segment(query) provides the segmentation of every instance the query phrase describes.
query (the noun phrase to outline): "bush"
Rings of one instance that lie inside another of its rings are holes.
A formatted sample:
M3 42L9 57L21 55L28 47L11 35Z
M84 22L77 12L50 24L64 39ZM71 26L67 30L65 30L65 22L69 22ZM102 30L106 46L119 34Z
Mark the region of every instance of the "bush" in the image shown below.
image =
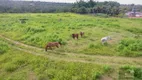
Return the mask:
M93 80L95 80L99 78L100 78L101 74L102 73L96 72L93 74Z
M121 51L121 55L134 56L141 55L137 52L135 51L141 51L142 49L142 41L141 40L131 39L124 39L123 41L122 39L117 48L117 49L120 53Z
M89 47L90 48L94 48L96 46L94 44L90 44Z
M128 64L127 66L123 66L120 69L121 70L121 74L120 75L123 75L124 74L124 72L126 72L130 74L134 77L134 80L142 80L142 68L137 68L137 67L129 66ZM123 74L122 73L123 73Z
M142 80L142 68L135 68L134 71L135 71L134 75L137 79L138 80L138 79L141 80Z
M121 12L118 16L118 17L123 18L126 16L122 13Z

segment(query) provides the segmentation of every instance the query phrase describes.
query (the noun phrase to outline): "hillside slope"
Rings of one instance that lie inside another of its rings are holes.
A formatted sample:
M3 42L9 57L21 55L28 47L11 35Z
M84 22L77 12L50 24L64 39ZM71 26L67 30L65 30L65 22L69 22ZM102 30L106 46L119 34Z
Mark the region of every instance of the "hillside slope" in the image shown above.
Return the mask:
M96 79L103 80L107 79L112 80L118 80L130 78L134 80L141 80L142 78L142 35L141 36L142 30L142 19L112 18L114 17L108 18L103 18L97 17L90 15L82 15L69 13L45 14L32 14L0 14L0 80L43 80L49 79L50 80L98 80ZM45 53L45 45L49 42L53 41L58 41L64 44L57 48L53 48L53 51L48 49ZM81 39L80 35L78 40L72 38L72 33L78 33L81 31L85 33L85 34ZM99 39L106 36L111 36L112 40L108 41L104 46Z
M117 56L119 55L122 56L141 56L142 54L141 52L142 48L142 34L141 36L142 30L142 19L137 19L117 18L103 18L95 17L91 15L83 15L68 13L58 13L56 14L1 14L0 17L0 22L1 20L0 27L0 32L5 36L14 40L20 41L20 42L34 46L44 48L47 43L50 42L55 41L59 41L63 44L62 48L56 49L56 51L67 52L81 53L95 55L93 54ZM82 39L79 35L79 40L75 40L70 36L74 33L78 33L81 31L85 32L85 34ZM104 46L104 45L101 44L101 38L107 36L111 36L112 40L108 41L108 44Z

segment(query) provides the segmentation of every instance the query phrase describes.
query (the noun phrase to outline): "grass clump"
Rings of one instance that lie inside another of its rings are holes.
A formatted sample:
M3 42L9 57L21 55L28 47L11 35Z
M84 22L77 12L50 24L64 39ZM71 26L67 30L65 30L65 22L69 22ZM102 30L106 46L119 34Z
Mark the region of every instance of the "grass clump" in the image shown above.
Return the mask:
M16 70L18 67L17 65L10 63L8 63L4 65L4 70L8 72L12 72Z
M0 41L0 54L2 54L8 51L9 49L9 48L8 44L1 40Z

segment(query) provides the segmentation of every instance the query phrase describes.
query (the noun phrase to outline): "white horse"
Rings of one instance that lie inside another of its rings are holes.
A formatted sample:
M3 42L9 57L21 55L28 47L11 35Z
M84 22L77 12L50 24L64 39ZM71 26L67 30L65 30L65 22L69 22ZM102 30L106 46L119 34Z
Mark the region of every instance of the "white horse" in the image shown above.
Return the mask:
M109 40L111 40L111 37L110 36L106 36L106 37L101 38L101 41L104 46L104 42L105 43Z

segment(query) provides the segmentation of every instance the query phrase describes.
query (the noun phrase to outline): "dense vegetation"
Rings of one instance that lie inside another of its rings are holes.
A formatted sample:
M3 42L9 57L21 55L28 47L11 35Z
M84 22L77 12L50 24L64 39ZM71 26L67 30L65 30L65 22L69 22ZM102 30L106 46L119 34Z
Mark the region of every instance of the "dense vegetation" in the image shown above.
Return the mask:
M73 4L67 3L61 3L47 2L43 2L35 1L37 2L31 1L19 1L5 0L0 0L0 13L30 13L28 12L37 13L45 13L49 12L49 13L53 12L51 13L56 12L69 12L72 5Z
M142 51L141 45L142 46L141 42L142 38L141 34L142 30L142 19L136 19L108 18L101 18L90 15L83 15L67 13L59 13L55 14L2 14L0 15L0 19L1 23L0 24L0 28L1 34L3 34L8 37L21 42L31 45L43 48L43 50L45 46L48 42L57 41L62 42L63 46L57 49L54 50L58 51L67 52L71 52L89 54L111 55L132 56L140 56L142 55L141 51ZM78 33L81 31L85 32L85 34L82 39L79 36L79 40L74 40L71 36L72 33ZM103 44L102 46L100 39L105 36L111 36L112 40L108 41L108 44L104 46ZM21 20L23 20L26 22L21 22Z
M139 52L137 52L142 50L142 40L138 39L123 39L125 40L121 40L120 44L119 42L118 50L123 53L121 54L123 55L130 56L131 55L142 54Z
M133 10L134 9L139 12L141 12L142 10L142 5L137 5L131 4L127 5L118 3L119 2L111 1L97 2L93 0L89 0L86 2L83 0L79 0L78 2L74 3L72 8L71 11L74 12L83 14L90 13L96 13L94 14L101 13L106 14L110 16L120 16L120 17L124 15L125 13Z
M0 0L0 13L29 13L30 12L35 13L51 13L66 12L70 12L84 14L98 14L99 12L99 15L104 16L104 15L107 16L118 16L123 17L126 12L131 11L132 11L133 7L134 9L135 7L136 11L142 11L142 5L137 5L131 4L127 5L123 4L119 4L118 2L110 1L101 2L97 2L93 0L83 1L85 0L80 0L74 3L61 3L47 2L43 2L35 1L37 2L31 1L21 1L13 0L15 1L11 0ZM101 13L103 14L100 14Z
M83 1L85 0L80 0L80 1L74 4L72 10L73 12L80 13L85 13L83 14L88 13L102 13L113 16L116 15L118 15L120 11L119 12L119 8L120 4L117 2L110 1L110 2L107 1L103 2L96 2L92 0L90 0L87 2Z

